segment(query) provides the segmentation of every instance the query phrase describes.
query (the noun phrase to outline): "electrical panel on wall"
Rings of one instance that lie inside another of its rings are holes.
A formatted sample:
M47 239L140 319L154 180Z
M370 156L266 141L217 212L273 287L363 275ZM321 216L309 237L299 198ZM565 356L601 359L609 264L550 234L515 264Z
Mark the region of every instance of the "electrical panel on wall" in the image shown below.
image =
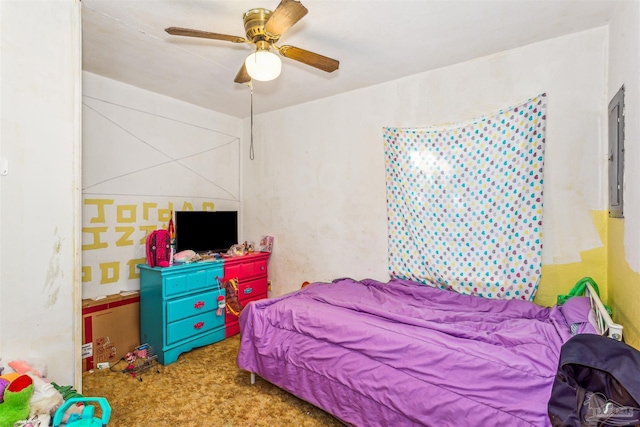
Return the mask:
M623 85L609 103L608 114L608 151L609 211L609 216L616 218L623 218L623 189L624 167L624 87Z

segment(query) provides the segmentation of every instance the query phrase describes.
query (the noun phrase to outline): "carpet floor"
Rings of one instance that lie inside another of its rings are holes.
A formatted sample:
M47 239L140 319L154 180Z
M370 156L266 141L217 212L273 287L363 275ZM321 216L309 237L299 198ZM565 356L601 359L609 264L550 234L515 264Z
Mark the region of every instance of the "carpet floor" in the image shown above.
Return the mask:
M238 368L236 362L239 345L239 335L223 341L182 354L175 363L165 366L159 364L142 372L136 379L131 374L122 372L126 367L126 362L121 362L107 369L83 373L83 392L84 397L105 397L108 401L112 412L108 427L151 426L157 427L196 426L218 427L301 426L309 427L324 426L344 426L341 422L329 414L258 377L255 384L250 385L250 374ZM96 416L101 416L97 409Z

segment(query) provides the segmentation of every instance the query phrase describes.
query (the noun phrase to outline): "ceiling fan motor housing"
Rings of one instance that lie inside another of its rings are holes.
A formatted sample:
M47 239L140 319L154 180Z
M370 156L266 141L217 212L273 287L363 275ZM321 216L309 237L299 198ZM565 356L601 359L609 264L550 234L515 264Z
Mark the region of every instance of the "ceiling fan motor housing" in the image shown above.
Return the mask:
M261 8L255 8L257 9L252 9L246 12L243 17L246 34L246 38L256 43L261 40L272 42L276 42L280 35L274 38L273 36L266 33L264 28L267 21L272 14L272 11Z

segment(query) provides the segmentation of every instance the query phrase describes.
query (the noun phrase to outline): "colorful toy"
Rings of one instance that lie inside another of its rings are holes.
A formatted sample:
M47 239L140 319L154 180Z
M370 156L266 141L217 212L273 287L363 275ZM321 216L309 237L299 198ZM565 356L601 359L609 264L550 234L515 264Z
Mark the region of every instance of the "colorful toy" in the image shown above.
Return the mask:
M68 409L74 405L83 404L84 408L81 414L72 414L67 421L66 426L69 427L101 427L107 425L111 414L111 409L106 399L104 398L71 398L64 403L55 413L53 421L53 427L60 426L64 416ZM86 403L96 402L100 405L102 413L102 418L95 418L95 406Z
M126 354L124 358L127 363L127 367L125 369L126 372L130 372L132 377L136 377L135 362L137 358L137 356L135 352L130 352Z
M122 371L122 373L127 373L142 382L142 373L147 370L155 367L156 373L160 373L157 367L157 355L154 355L151 346L145 343L137 347L131 352L127 353L122 359L128 364Z
M3 403L4 399L4 391L8 386L10 383L10 381L9 380L2 377L0 377L0 403Z
M15 423L13 427L44 427L49 426L50 419L41 419L37 416L32 416L25 420L20 420Z
M10 383L14 380L20 376L20 374L16 373L7 373L7 374L0 376L0 405L4 400L4 392Z
M67 385L63 386L59 385L52 381L52 386L60 393L65 401L75 398L80 399L84 398L84 396L71 386ZM69 406L63 415L62 422L65 425L71 416L79 416L82 412L84 408L82 403L77 403L74 405Z
M224 310L226 305L225 301L225 297L223 295L219 295L217 298L218 306L216 313L217 316L222 316Z
M29 415L29 402L33 394L34 389L33 380L27 375L20 375L7 386L4 392L4 401L0 406L0 427L12 427L18 421L26 419Z
M84 396L79 393L71 386L61 386L54 382L51 382L52 386L63 396L64 400L67 400L73 398L83 398Z
M33 385L33 392L29 402L29 414L30 418L24 422L28 422L32 419L37 419L42 425L49 425L49 421L55 412L64 402L63 396L47 381L42 378L42 373L47 374L47 368L46 364L43 360L35 359L30 360L15 360L8 363L8 366L16 372L16 375L27 375L31 378Z
M46 361L35 359L30 360L15 360L8 363L8 366L16 372L22 374L32 373L41 378L45 378L47 375L47 370Z
M225 290L225 295L224 299L226 303L226 307L227 313L230 313L235 316L239 316L244 307L243 305L239 303L238 296L238 278L232 278L220 284Z
M49 421L56 411L64 402L63 396L50 383L35 375L30 373L28 374L33 381L34 391L29 404L30 409L29 414L31 417L36 416L45 426L49 426Z

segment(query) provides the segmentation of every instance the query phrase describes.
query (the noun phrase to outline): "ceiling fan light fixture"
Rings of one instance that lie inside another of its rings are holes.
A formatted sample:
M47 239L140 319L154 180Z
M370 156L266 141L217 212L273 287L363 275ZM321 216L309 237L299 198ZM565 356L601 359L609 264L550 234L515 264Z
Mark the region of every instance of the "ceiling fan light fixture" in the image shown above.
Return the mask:
M179 27L169 27L164 30L172 35L202 38L237 43L255 44L256 52L247 57L238 71L233 81L239 84L251 83L252 79L260 81L270 81L279 77L282 65L279 55L329 73L333 72L339 68L339 61L304 49L289 45L277 46L280 37L308 13L306 7L301 4L299 0L280 0L278 6L272 11L261 8L252 9L246 12L243 16L246 38L212 32ZM278 55L271 53L271 49L275 50Z
M280 58L273 53L266 50L259 50L248 56L245 61L245 65L248 73L252 79L260 81L270 81L275 79L280 75L282 63Z

